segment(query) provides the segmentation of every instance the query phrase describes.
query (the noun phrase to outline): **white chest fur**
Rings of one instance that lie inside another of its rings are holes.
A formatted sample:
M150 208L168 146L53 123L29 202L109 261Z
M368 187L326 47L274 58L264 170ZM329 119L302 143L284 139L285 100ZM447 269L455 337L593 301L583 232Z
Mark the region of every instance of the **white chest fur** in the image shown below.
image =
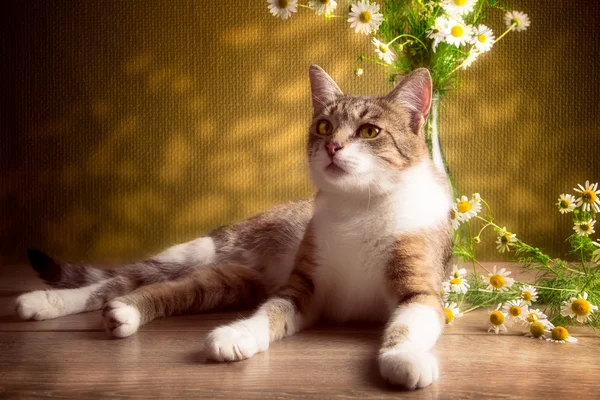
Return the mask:
M323 303L323 313L326 318L341 322L351 320L386 320L397 304L392 294L388 292L385 273L394 247L394 242L399 235L409 234L434 225L447 216L452 203L444 188L437 184L426 168L417 167L405 174L397 191L375 199L353 199L321 192L315 203L314 225L318 265L317 280L320 284L318 296Z

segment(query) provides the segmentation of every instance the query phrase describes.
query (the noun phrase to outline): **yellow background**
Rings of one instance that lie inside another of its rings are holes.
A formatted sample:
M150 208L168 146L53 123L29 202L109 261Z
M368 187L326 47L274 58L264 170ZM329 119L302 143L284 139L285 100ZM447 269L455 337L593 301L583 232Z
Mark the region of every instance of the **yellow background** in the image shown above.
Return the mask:
M37 247L66 260L126 261L136 259L281 202L309 197L313 193L305 172L304 141L311 114L307 69L310 63L318 63L330 73L347 93L382 94L390 89L384 70L367 64L363 78L353 76L353 62L359 54L373 55L368 37L353 33L343 19L325 20L304 9L285 22L269 15L266 1L224 2L220 1L146 0L110 1L21 1L8 25L17 45L7 54L14 78L8 83L1 137L0 226L0 255L9 260L22 259L26 247ZM494 208L497 221L526 241L561 256L566 250L564 240L572 231L570 216L560 216L554 204L560 193L570 192L576 183L600 180L600 97L598 27L600 7L596 1L529 1L513 2L513 6L530 14L533 25L526 32L512 33L462 75L463 87L443 101L441 126L443 146L461 191L468 195L478 191ZM486 259L503 259L493 249L491 234L482 248ZM499 13L488 23L499 34L504 27Z

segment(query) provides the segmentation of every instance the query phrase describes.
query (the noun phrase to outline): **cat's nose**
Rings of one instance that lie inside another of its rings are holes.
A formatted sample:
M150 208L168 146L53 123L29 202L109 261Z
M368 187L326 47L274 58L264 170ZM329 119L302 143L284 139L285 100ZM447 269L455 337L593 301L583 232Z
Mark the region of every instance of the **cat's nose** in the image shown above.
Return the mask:
M337 152L343 148L343 147L341 144L337 143L328 143L326 146L327 151L330 156L333 157L335 154Z

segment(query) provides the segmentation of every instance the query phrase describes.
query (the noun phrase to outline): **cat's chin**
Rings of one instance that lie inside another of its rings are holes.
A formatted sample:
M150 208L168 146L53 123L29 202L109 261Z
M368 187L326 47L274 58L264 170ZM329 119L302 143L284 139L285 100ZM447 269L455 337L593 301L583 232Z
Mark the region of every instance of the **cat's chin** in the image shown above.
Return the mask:
M336 178L341 177L348 174L346 170L341 167L333 162L326 167L325 168L325 173L328 177L332 177Z

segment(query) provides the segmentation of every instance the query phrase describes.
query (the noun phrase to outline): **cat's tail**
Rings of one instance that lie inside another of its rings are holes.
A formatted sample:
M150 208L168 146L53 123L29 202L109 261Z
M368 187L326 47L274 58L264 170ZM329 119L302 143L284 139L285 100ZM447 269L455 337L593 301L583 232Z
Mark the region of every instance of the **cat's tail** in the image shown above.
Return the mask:
M149 260L110 269L100 268L87 264L72 264L60 263L39 250L28 249L27 253L30 263L41 279L54 288L65 289L72 289L90 285L118 276L126 277L137 287L167 280L176 279L186 276L198 266L162 262L158 260Z

